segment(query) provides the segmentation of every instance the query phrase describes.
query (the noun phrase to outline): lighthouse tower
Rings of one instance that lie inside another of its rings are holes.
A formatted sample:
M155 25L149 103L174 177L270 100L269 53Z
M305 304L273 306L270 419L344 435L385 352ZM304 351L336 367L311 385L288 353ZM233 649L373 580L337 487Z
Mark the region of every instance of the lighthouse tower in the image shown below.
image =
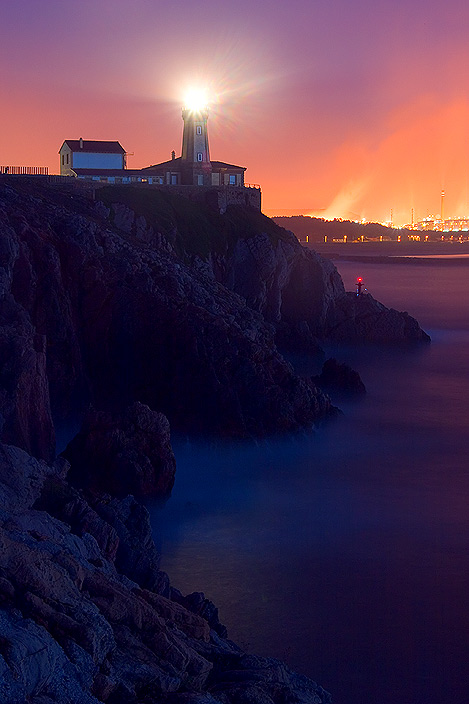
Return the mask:
M186 108L182 109L182 116L184 123L181 162L181 179L183 185L188 185L211 186L211 180L212 167L210 159L207 124L209 112L207 107L194 109Z

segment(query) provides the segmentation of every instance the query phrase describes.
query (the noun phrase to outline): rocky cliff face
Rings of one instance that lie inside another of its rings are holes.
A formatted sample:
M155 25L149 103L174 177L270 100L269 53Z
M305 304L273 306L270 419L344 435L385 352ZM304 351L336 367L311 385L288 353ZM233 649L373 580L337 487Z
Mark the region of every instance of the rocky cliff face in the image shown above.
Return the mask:
M155 238L165 232L174 249L192 270L213 279L243 298L250 309L257 312L274 327L277 342L284 348L293 347L301 351L317 348L318 340L330 339L393 344L428 342L429 338L411 316L385 307L369 295L356 296L346 292L341 278L334 264L313 251L302 247L294 235L278 226L271 220L260 213L232 206L223 217L210 212L190 214L198 230L188 225L189 213L182 217L175 213L165 219L129 190L118 192L119 204L115 203L116 191L106 189L98 193L109 207L109 216L116 226L137 237Z
M168 577L158 569L158 558L151 536L147 512L131 496L120 500L107 495L85 495L67 483L68 462L61 460L50 466L32 458L18 448L1 445L0 450L0 697L1 704L97 704L104 702L111 704L234 704L239 701L254 704L280 704L287 701L321 704L330 701L329 695L308 679L295 674L278 661L250 656L227 639L214 607L200 592L184 597L170 586Z
M228 639L215 607L200 593L181 595L161 570L145 509L127 492L167 494L173 484L175 464L169 441L169 421L184 430L236 435L269 433L306 427L334 411L312 380L298 378L276 349L275 340L313 347L317 337L411 340L423 337L415 321L383 307L366 296L358 301L346 295L334 266L300 247L293 238L257 213L234 208L222 216L154 191L103 189L100 202L28 179L4 179L0 184L0 397L1 431L0 475L0 701L4 704L157 704L325 704L331 698L321 687L277 661L248 655ZM63 457L54 460L54 428L83 414L91 402L81 431L70 443Z
M286 231L272 232L270 223L266 228L269 232L261 231L245 238L238 239L231 250L223 257L212 256L210 264L216 278L229 288L245 298L249 306L262 314L264 318L275 325L278 344L283 348L314 349L319 340L332 339L347 342L368 342L388 344L404 344L430 341L428 337L412 316L385 307L368 294L358 296L346 292L341 278L332 262L313 251L303 248L292 234Z
M106 491L117 496L124 496L131 493L136 496L155 495L162 497L169 495L174 483L176 463L171 447L169 422L163 414L153 411L147 406L136 401L122 414L99 412L92 409L86 414L81 431L71 441L62 455L71 462L71 478L75 485L98 491Z
M159 231L118 203L111 211L83 197L25 182L15 186L0 186L1 269L0 334L5 342L0 377L3 394L0 401L4 422L2 438L48 460L53 457L53 428L51 416L62 421L75 409L83 409L91 401L99 410L122 409L137 401L166 414L173 426L188 431L235 435L260 434L306 427L330 412L330 403L310 381L298 378L275 348L273 327L239 295L230 291L180 253L178 229L167 224ZM204 223L197 223L198 206L192 204L194 223L203 232Z

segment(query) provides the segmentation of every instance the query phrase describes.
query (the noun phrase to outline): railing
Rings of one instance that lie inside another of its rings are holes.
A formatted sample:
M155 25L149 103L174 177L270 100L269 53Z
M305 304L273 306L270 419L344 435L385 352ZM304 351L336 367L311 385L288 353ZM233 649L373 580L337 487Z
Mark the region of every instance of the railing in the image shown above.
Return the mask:
M0 174L17 175L48 175L48 167L38 166L0 166Z

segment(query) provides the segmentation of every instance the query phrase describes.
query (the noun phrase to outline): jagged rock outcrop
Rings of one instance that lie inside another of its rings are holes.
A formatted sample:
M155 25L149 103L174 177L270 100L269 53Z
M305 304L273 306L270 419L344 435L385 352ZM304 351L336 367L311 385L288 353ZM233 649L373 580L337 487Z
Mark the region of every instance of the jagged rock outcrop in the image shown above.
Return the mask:
M147 406L136 401L122 413L102 412L90 409L85 417L81 431L72 440L62 454L72 465L71 477L74 484L101 491L106 491L117 496L124 496L130 493L137 496L148 495L164 496L169 494L174 483L176 464L170 441L169 422L163 414L153 411Z
M55 447L55 438L50 406L48 380L46 368L46 339L31 323L24 309L16 302L3 281L0 285L4 289L0 299L0 419L1 435L5 442L15 442L34 455L49 460L53 458ZM0 242L5 245L2 236Z
M249 307L274 326L277 341L282 347L302 351L318 351L318 340L336 337L339 325L343 326L344 339L393 344L424 342L429 339L415 320L406 313L399 313L365 297L357 303L353 294L346 293L341 277L333 263L312 250L302 247L295 236L258 212L231 205L223 217L213 213L192 210L191 215L197 228L188 226L188 214L180 202L182 212L162 215L155 206L159 198L154 195L153 209L149 200L129 190L104 189L99 195L109 207L106 211L113 223L136 238L155 242L156 233L166 232L166 240L193 271L220 282L225 287L243 297ZM362 320L368 316L368 325Z
M303 248L292 234L278 228L278 232L272 231L272 225L263 223L269 232L258 232L239 239L222 255L211 255L209 262L215 277L229 288L245 298L248 305L276 327L276 342L284 349L299 351L318 350L318 340L332 339L347 342L368 342L388 344L401 344L428 342L430 338L420 327L417 321L407 313L386 308L367 293L358 297L353 293L346 292L341 278L333 263L311 250Z
M325 327L328 338L343 342L373 342L385 344L407 344L411 342L429 342L430 338L420 327L417 321L406 312L399 312L393 309L386 308L369 294L362 294L358 295L350 292L337 298L328 311Z
M99 704L325 704L331 697L320 687L275 660L248 655L227 639L216 608L201 592L183 596L161 571L145 508L125 492L166 494L175 475L166 419L180 429L233 435L262 434L308 427L335 410L311 379L300 379L276 349L275 339L313 349L318 338L402 340L423 338L416 322L363 296L358 302L346 294L334 266L300 247L294 238L258 213L231 207L223 216L157 191L104 189L97 204L77 191L46 185L34 179L0 180L0 409L2 424L0 454L0 697L1 704ZM91 401L95 409L66 453L75 464L68 478L68 461L54 456L54 429L76 420Z
M261 434L307 427L329 412L330 403L311 382L299 378L275 349L273 328L241 298L202 271L190 266L181 252L177 227L166 224L163 234L153 225L144 226L141 215L131 233L121 210L115 226L109 209L79 195L24 180L11 186L0 184L0 227L4 244L0 266L5 294L0 301L0 319L5 339L10 335L9 311L14 309L28 335L25 348L36 346L29 356L19 356L15 380L5 361L0 412L5 416L4 439L16 438L17 443L41 457L50 458L51 430L48 388L57 431L73 411L92 401L96 408L123 409L137 400L165 414L174 428L232 435ZM21 407L16 395L22 373L33 397ZM15 430L18 423L23 429L23 437ZM191 204L195 218L199 207ZM153 192L141 192L151 200ZM37 423L38 413L45 422Z
M358 372L354 370L344 363L339 363L335 358L330 358L324 362L320 375L314 378L318 386L328 392L337 392L351 394L366 394L366 389Z
M258 311L270 322L274 323L281 330L288 326L289 334L298 335L306 342L304 323L308 326L309 337L322 337L324 333L328 311L333 302L345 292L342 280L332 262L321 257L316 253L301 246L292 234L279 228L279 233L259 232L245 239L238 239L227 258L222 279L224 284L245 298L249 306Z
M131 497L121 500L109 496L93 497L93 505L66 480L68 465L63 459L50 466L15 447L0 445L0 701L4 704L71 704L145 704L203 702L230 704L243 700L255 704L291 702L325 704L331 697L313 682L292 672L283 664L275 660L250 656L225 638L214 606L199 593L185 597L170 587L168 577L159 571L146 510Z

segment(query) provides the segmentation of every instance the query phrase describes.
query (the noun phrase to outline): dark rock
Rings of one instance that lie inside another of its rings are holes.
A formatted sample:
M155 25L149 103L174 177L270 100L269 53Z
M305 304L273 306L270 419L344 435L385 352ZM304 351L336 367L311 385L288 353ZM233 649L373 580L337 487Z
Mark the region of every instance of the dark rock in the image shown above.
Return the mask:
M275 338L291 348L314 350L319 337L396 343L428 339L410 316L386 309L369 296L346 295L334 265L303 249L294 237L257 213L234 207L222 216L152 190L109 189L109 198L122 193L122 203L98 205L78 194L34 180L17 179L13 187L0 183L0 406L2 437L22 447L0 447L0 701L4 704L45 703L110 704L326 704L331 698L321 687L275 660L249 656L227 638L216 608L200 591L183 597L160 570L146 511L126 492L168 494L174 478L174 458L170 449L168 420L150 408L161 409L175 427L188 431L243 436L307 428L335 412L329 400L310 379L300 379L276 349ZM72 462L70 484L65 459L46 464L53 454L52 414L63 422L61 433L80 416L91 400L101 409L118 408L119 412L92 411L66 453Z
M115 564L118 571L134 580L141 586L158 594L168 597L170 590L168 576L159 569L160 558L153 540L148 511L143 505L138 502L131 496L121 499L105 495L91 498L93 508L106 523L113 528L119 538L119 542L115 559Z
M325 325L325 337L342 342L370 342L384 344L393 344L426 343L430 342L430 338L420 327L417 321L407 313L387 308L377 301L369 294L362 294L358 296L354 293L350 292L334 300L334 305L330 307Z
M212 629L223 638L227 638L227 630L225 626L219 622L219 618L218 609L210 600L206 599L203 592L194 592L184 597L177 589L171 588L170 596L172 600L182 605L187 609L192 612L199 615L206 620Z
M312 250L303 248L293 234L273 225L268 219L258 221L258 229L238 238L223 254L213 255L210 260L211 269L216 279L246 299L247 304L275 326L277 343L288 352L318 353L318 339L330 338L343 341L379 342L387 344L425 342L430 339L412 316L385 307L366 293L358 297L352 293L346 293L340 275L332 262Z
M165 416L152 410L145 405L136 402L121 414L99 412L93 409L86 415L81 432L72 440L62 454L71 464L70 478L78 485L97 490L108 491L117 496L123 496L127 494L164 496L169 494L174 482L175 468L175 459L170 445L169 424Z
M48 465L43 461L35 459L19 448L0 444L0 517L2 510L8 512L8 516L23 511L31 507L41 494L44 484L48 478L57 476L58 472L62 472L62 466L58 464Z
M320 375L314 378L315 383L322 389L329 391L336 391L355 394L366 394L366 389L358 373L346 364L340 363L335 358L329 358L324 364Z
M127 407L137 400L165 413L173 427L188 431L240 436L259 435L311 426L329 408L319 392L298 378L274 347L274 329L266 321L274 320L281 299L276 295L275 271L289 278L288 263L275 265L275 253L269 266L273 273L267 298L253 292L247 301L218 283L207 262L212 244L203 238L208 227L215 239L222 240L225 227L231 227L230 241L236 246L236 230L246 228L253 232L268 219L241 208L223 218L180 198L163 197L158 192L124 188L120 197L140 201L144 211L135 213L128 203L111 203L97 209L95 203L57 188L21 180L14 188L0 185L0 228L8 243L0 268L6 302L16 310L18 347L33 346L34 335L46 336L45 374L33 354L25 358L26 369L15 371L13 387L18 388L17 378L24 374L24 386L36 390L30 404L19 409L12 390L0 403L5 422L5 438L43 456L50 452L47 437L48 387L58 436L62 438L90 400L99 408ZM233 289L248 295L238 271ZM41 439L31 437L38 429L37 418L42 412ZM284 298L281 307L294 315L294 296L288 306ZM15 338L5 318L5 341ZM202 267L190 266L191 258L206 261ZM194 254L202 242L206 248L204 257ZM262 255L263 235L256 254ZM243 254L233 256L243 266ZM5 371L5 389L10 373L8 367ZM280 257L288 243L279 245ZM322 310L323 304L319 299L314 303ZM109 189L113 198L120 191Z
M72 531L76 534L81 536L87 533L94 537L101 551L107 560L114 561L118 548L120 542L117 533L112 526L101 518L90 506L84 499L77 495L76 497L64 505L59 512L57 507L54 512L56 515L60 515L60 519L70 525Z
M37 457L47 460L53 459L55 448L55 439L50 407L48 382L46 370L46 338L38 334L20 306L7 294L0 299L0 413L2 420L0 431L2 442L13 443Z
M294 674L278 661L249 656L225 638L216 609L199 591L184 597L166 583L167 596L144 587L138 580L149 583L157 581L156 551L150 535L145 510L131 497L121 500L107 496L92 496L90 506L83 493L68 485L64 475L67 465L62 461L51 467L16 448L0 447L0 496L4 499L0 516L0 595L3 599L0 614L0 701L4 704L22 704L27 701L58 704L112 702L144 704L220 704L239 701L308 704L326 704L330 698L313 682ZM131 552L139 540L143 543L133 562ZM38 506L47 507L62 519L51 515ZM118 555L121 543L127 545L123 555ZM146 563L143 557L146 550L151 557ZM117 553L111 546L118 540Z

